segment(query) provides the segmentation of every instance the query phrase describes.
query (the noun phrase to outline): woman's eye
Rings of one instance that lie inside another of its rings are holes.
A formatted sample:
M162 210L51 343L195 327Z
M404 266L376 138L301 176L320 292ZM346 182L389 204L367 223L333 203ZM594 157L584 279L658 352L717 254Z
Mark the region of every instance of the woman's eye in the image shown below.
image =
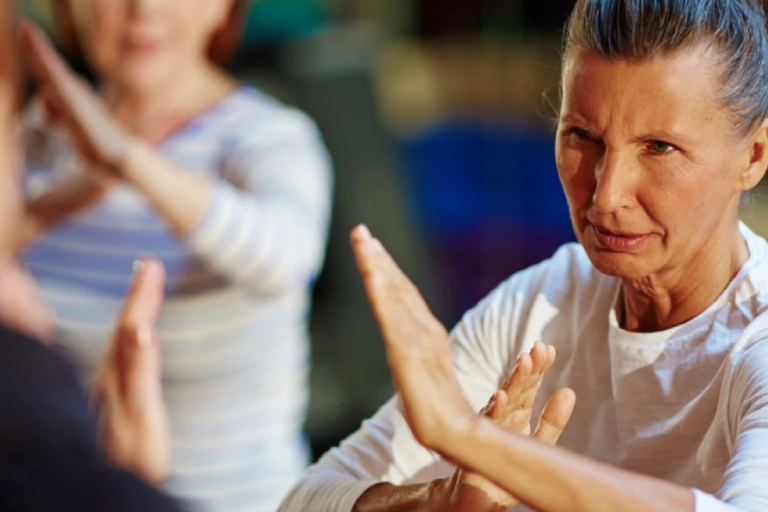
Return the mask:
M673 145L662 141L650 141L647 145L648 150L654 153L664 154L672 151L676 149Z
M570 130L570 134L579 140L586 141L597 142L597 139L591 134L587 131L583 129L579 128L573 128Z

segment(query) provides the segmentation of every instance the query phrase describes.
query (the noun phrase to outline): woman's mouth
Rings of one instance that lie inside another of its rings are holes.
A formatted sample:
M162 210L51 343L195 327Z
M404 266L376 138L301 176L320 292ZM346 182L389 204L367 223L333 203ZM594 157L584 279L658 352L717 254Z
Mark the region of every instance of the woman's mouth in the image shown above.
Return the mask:
M618 231L592 225L598 245L602 249L610 252L623 253L632 253L637 251L647 240L651 235L648 233L633 233Z

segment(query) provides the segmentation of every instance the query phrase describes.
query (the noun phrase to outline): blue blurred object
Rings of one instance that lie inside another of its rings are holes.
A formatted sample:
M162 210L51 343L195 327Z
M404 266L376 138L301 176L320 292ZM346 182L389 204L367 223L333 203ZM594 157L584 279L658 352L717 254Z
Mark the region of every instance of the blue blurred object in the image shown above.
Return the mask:
M437 265L438 280L450 302L451 318L444 320L452 322L510 274L548 257L562 244L574 239L567 206L554 161L554 132L546 127L528 124L454 119L410 135L400 141L411 210L422 234L426 237Z
M545 128L533 125L492 123L472 120L452 120L411 135L401 141L402 154L407 172L406 181L409 186L420 226L427 236L438 237L495 220L504 222L515 221L544 228L570 229L567 205L561 188L554 160L554 132Z

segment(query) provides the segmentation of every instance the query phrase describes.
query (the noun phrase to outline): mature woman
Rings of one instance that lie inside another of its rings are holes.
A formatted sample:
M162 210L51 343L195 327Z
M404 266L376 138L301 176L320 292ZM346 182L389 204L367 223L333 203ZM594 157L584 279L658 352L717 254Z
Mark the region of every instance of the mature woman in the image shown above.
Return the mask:
M762 5L754 0L578 0L566 32L556 152L557 165L579 243L563 246L551 259L511 277L465 317L449 337L377 242L362 229L352 235L359 263L388 347L395 377L404 397L386 404L362 429L312 467L282 505L281 511L497 511L512 507L550 512L613 511L768 511L768 244L738 221L740 197L760 181L768 165L768 34ZM534 404L514 398L527 388L503 381L522 352L520 365L530 380L546 369L547 351L536 340L555 347L559 357L543 380ZM566 420L574 397L579 401L560 439L561 450L523 438L530 428L514 428L506 416L543 414L539 438L552 443ZM467 416L461 390L475 412L501 384L504 397L497 427ZM417 443L404 418L410 418L419 439L469 470L460 470ZM447 400L443 409L426 398L434 394ZM472 470L478 470L503 487L499 489Z
M209 57L217 32L226 25L234 5L231 0L80 0L70 3L78 40L99 79L98 95L76 79L36 29L27 26L24 36L28 59L42 86L38 106L30 115L26 126L28 203L25 236L36 240L24 259L56 314L56 334L61 346L88 378L103 355L108 335L129 282L133 261L147 254L156 255L168 271L167 302L157 326L163 353L163 376L173 435L171 476L166 487L196 508L208 510L273 510L304 468L308 459L303 433L308 355L307 322L310 289L322 262L330 206L331 176L327 155L312 121L223 73ZM45 119L57 121L56 130Z

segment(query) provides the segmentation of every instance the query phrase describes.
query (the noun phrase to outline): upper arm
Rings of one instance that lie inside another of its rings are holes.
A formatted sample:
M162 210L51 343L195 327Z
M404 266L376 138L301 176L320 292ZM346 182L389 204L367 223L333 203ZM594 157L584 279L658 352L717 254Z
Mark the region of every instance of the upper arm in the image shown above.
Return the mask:
M257 293L279 293L288 290L305 289L316 277L323 262L331 208L332 182L330 162L317 129L305 114L280 107L254 107L251 103L235 120L237 125L222 142L221 160L207 210L198 224L187 236L186 241L191 252L227 277Z
M743 350L739 359L734 368L729 395L729 414L732 433L732 454L723 478L723 484L719 493L719 498L731 505L745 511L761 511L768 510L768 433L768 339L753 342Z
M222 177L244 191L251 194L257 199L266 203L293 208L297 214L322 224L326 223L330 214L333 180L331 161L317 127L309 117L298 111L282 108L272 120L237 137L223 162Z

